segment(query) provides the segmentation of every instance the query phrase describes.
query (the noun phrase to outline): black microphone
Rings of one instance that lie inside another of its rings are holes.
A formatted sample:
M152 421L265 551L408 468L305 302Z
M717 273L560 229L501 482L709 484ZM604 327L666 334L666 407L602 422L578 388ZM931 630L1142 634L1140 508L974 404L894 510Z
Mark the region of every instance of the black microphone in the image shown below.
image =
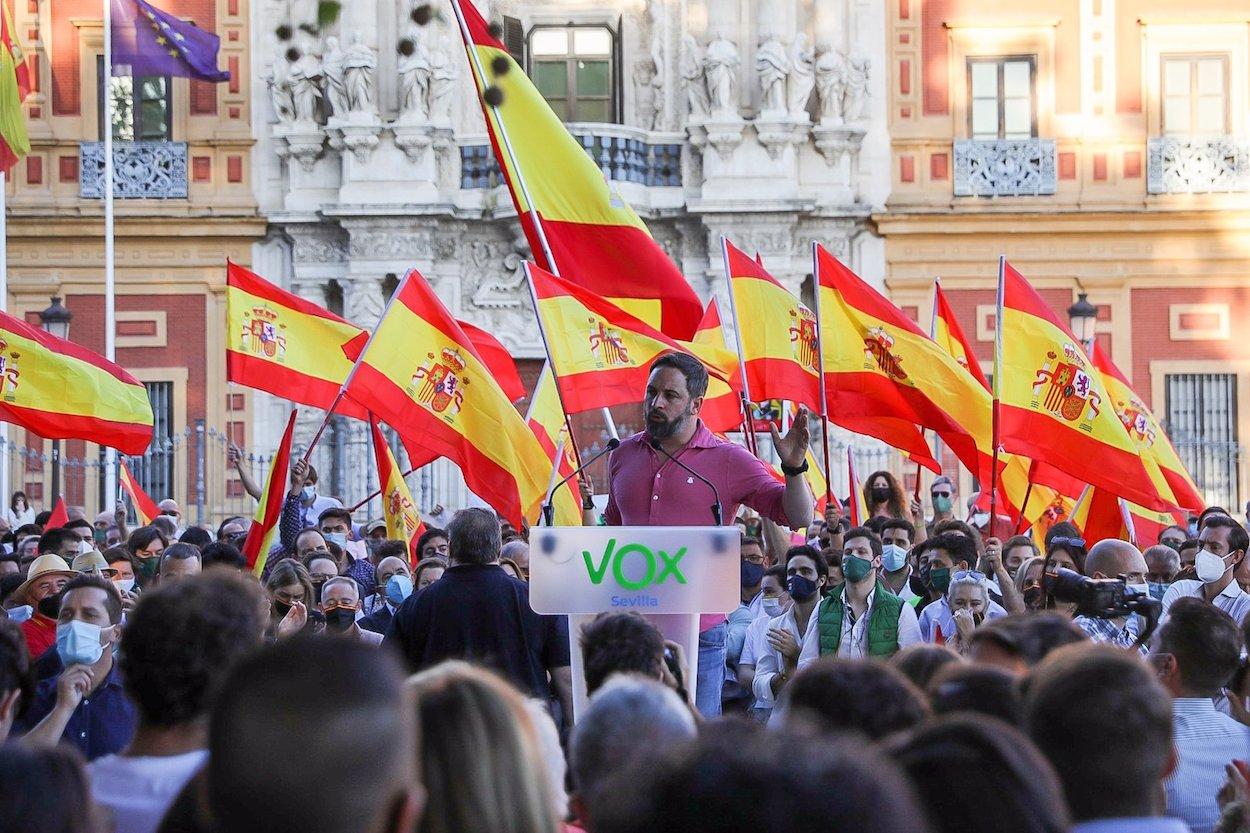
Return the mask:
M572 472L557 483L548 493L545 502L542 507L542 514L546 526L552 526L554 511L553 501L554 495L563 485L583 471L604 455L616 449L620 444L620 440L614 437L609 439L605 447L588 459Z
M663 448L660 440L651 437L650 442L651 447L662 454L681 468L705 484L711 489L715 501L711 508L712 515L716 526L722 525L722 506L716 486L708 479L669 453Z

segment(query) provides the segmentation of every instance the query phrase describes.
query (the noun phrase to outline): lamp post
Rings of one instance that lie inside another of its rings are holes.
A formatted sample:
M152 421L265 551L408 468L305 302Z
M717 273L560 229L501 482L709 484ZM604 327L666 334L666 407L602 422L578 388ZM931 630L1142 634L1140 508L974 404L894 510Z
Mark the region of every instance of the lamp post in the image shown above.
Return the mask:
M72 312L62 305L60 296L53 296L49 307L39 313L41 328L53 336L68 341L70 325L73 317ZM52 444L52 462L51 483L53 505L60 494L61 483L60 460L61 444L59 439L53 439Z
M1087 294L1083 291L1078 293L1078 298L1067 310L1071 330L1086 350L1091 349L1095 333L1095 326L1097 315L1097 308L1088 301Z

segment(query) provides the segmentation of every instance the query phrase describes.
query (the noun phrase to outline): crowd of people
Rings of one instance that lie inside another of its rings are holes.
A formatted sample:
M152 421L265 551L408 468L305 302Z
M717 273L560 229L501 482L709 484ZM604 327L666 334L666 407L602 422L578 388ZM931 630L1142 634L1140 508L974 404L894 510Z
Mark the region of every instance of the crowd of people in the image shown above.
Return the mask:
M317 472L303 460L292 467L280 525L281 541L257 578L240 551L251 521L230 517L211 530L187 523L171 499L149 525L129 530L122 510L53 526L18 493L0 522L0 739L0 831L388 833L486 830L513 833L699 831L883 831L1089 833L1247 833L1250 829L1250 569L1246 526L1217 506L1164 533L1144 551L1122 539L1087 542L1070 522L1051 526L1040 549L1032 536L993 537L986 516L955 517L961 499L950 477L933 480L926 508L884 470L864 481L865 520L853 525L837 501L805 525L781 525L803 514L794 479L807 437L781 442L787 485L735 471L746 457L702 435L680 395L701 394L670 362L646 396L678 403L649 410L645 435L718 455L741 535L739 608L703 620L696 659L638 612L603 612L571 633L567 617L535 614L529 603L529 535L482 507L439 512L415 546L386 538L386 524L360 518L317 489ZM646 466L653 447L625 442L613 462L606 522L628 522L632 512L678 512L673 501L624 493L619 477L661 478ZM1085 581L1121 601L1097 607L1058 589ZM575 686L584 684L589 700L575 717Z

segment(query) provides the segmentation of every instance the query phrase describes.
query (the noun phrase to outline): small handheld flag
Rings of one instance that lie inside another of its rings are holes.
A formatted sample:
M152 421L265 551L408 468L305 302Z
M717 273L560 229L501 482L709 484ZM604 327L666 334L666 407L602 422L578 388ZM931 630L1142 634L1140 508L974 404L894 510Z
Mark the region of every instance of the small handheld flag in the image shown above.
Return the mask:
M120 485L129 498L142 525L150 525L153 519L161 513L158 506L136 481L125 462L120 462Z
M270 468L258 507L242 548L249 569L258 577L263 573L269 552L278 533L279 523L290 464L291 447L297 412L293 408L286 428Z

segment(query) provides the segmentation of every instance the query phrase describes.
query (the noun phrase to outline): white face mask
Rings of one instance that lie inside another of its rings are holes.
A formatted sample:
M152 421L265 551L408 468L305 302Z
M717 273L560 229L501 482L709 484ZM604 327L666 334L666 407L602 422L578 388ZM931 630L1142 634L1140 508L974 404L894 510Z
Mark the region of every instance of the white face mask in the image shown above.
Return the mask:
M761 608L764 613L771 618L775 618L783 614L783 607L778 597L764 597Z
M1220 580L1229 569L1221 557L1204 549L1199 551L1196 557L1195 566L1198 578L1205 583L1212 583Z
M82 540L79 545L79 554L85 554L94 551L94 546L92 542L87 540Z
M1138 584L1126 583L1126 588L1141 594L1144 596L1149 596L1149 584L1144 582Z
M135 582L135 578L129 578L127 579L115 579L114 582L118 589L124 592L132 592Z

